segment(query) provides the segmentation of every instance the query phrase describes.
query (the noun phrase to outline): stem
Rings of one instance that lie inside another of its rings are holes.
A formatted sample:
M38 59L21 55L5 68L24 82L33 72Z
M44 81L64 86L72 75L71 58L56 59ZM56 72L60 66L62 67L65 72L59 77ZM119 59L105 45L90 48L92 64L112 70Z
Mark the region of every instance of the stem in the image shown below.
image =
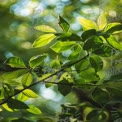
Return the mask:
M12 95L5 99L0 103L1 106L2 104L7 103L9 100L10 99L15 96L27 89L32 87L32 86L35 86L37 84L41 82L49 83L49 82L45 82L45 80L47 80L48 78L51 78L52 76L56 75L62 71L64 71L67 68L72 66L85 59L86 58L90 55L88 54L82 58L70 64L69 64L61 68L60 70L57 71L58 71L50 75L51 75L26 87L19 91L18 92L14 93L14 95ZM53 84L60 84L60 83L53 83ZM52 83L52 82L51 82ZM63 85L63 84L62 84ZM66 84L65 84L66 85ZM69 85L69 84L68 85Z

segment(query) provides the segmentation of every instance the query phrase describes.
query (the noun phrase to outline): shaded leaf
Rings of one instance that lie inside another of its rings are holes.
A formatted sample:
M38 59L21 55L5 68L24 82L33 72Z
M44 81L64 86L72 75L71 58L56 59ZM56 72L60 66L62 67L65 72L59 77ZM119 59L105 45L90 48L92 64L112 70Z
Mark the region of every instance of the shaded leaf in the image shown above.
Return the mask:
M84 30L95 29L97 30L98 28L95 22L87 19L86 18L78 17L78 20L82 26Z
M86 51L87 50L93 49L94 50L98 48L99 49L102 44L103 43L101 39L96 36L94 36L88 39L87 40L84 44L83 47Z
M35 68L41 65L44 61L47 56L47 54L43 54L41 55L33 56L29 61L29 63L30 67L34 69Z
M37 98L38 96L36 93L29 89L27 89L22 92L25 96L32 98Z
M44 32L55 32L57 31L53 28L49 26L45 25L40 25L33 27L37 30Z
M58 23L65 33L66 32L69 30L70 26L67 21L60 16L59 15Z
M103 62L101 58L97 55L92 55L90 58L90 62L92 67L97 71L100 71L103 67Z
M25 103L15 99L13 99L12 98L8 100L7 105L10 107L8 108L17 109L28 109L28 107Z
M94 53L103 57L107 57L111 56L111 52L112 48L109 46L104 44L100 46L101 47L93 51Z
M43 35L42 35L37 39L34 41L33 46L34 48L41 47L42 47L50 43L56 36L53 34L45 34Z
M26 68L26 67L23 61L20 57L11 57L5 61L5 65L6 64L12 67L17 68Z
M63 79L65 80L61 80L58 84L58 89L62 95L66 96L71 90L72 86L72 83L69 83L67 80Z
M33 105L29 105L29 109L26 109L28 112L39 115L42 114L41 110Z
M33 122L33 121L22 118L17 119L10 121L12 122Z
M73 42L66 41L68 42L63 42L59 41L57 42L51 46L51 49L57 53L59 53L67 50L71 48L76 42L71 41Z
M89 29L91 30L87 30L83 32L81 36L82 36L83 41L84 41L89 38L91 38L91 37L96 35L97 33L95 29Z
M63 33L59 34L57 40L64 41L82 41L81 37L74 33L68 32L67 33Z

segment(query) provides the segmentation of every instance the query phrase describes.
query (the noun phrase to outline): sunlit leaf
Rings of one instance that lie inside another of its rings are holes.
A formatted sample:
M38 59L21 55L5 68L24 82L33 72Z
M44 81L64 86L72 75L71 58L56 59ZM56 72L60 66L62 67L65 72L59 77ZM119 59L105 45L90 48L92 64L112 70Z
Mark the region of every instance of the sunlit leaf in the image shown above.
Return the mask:
M8 107L7 103L3 104L2 103L3 108L10 112L14 112L14 110Z
M93 68L89 68L85 70L84 70L81 72L80 73L81 78L85 79L86 82L98 81L99 79L99 78L95 72L95 69Z
M28 109L28 107L25 103L15 99L10 98L12 99L9 99L7 102L7 106L8 104L9 108L14 109Z
M33 79L32 74L31 73L27 73L23 75L22 80L22 85L25 86L29 86L31 83Z
M122 50L122 45L117 41L115 37L111 35L111 37L110 35L107 39L107 42L113 47L116 49L121 50Z
M49 26L45 25L40 25L33 27L37 30L44 32L55 32L57 31L53 28Z
M22 93L20 93L17 98L17 99L21 101L25 101L31 98L29 97L28 97Z
M98 28L95 22L87 19L86 18L78 17L78 20L82 26L84 30L94 29L98 30Z
M104 32L111 33L109 34L113 34L117 33L122 32L122 24L120 23L115 22L113 23L109 23L104 30Z
M66 32L69 30L70 26L66 20L65 20L60 16L59 15L58 23L65 33Z
M47 56L47 54L43 54L41 55L33 56L29 61L29 63L30 67L34 69L35 68L41 65L44 61L44 60Z
M53 68L59 68L60 66L60 62L57 58L56 60L54 60L50 62L50 66Z
M29 89L27 89L22 92L22 93L28 97L32 98L36 98L39 97L36 93Z
M2 75L3 78L7 80L15 79L25 74L27 71L26 69L19 69L21 70L11 71L13 72L8 72Z
M29 109L27 109L28 112L39 115L42 114L41 110L35 106L33 105L29 105Z
M41 47L42 47L50 43L56 36L53 34L45 34L43 35L42 35L37 39L34 41L33 46L34 48Z
M5 61L5 65L6 64L12 67L19 68L26 68L26 67L23 61L20 57L11 57Z
M103 30L104 28L107 24L107 20L105 14L106 13L102 14L98 17L97 23L100 30Z
M66 41L68 42L63 42L59 41L57 42L51 46L51 49L57 53L59 53L67 50L71 48L76 42L70 41L72 42Z

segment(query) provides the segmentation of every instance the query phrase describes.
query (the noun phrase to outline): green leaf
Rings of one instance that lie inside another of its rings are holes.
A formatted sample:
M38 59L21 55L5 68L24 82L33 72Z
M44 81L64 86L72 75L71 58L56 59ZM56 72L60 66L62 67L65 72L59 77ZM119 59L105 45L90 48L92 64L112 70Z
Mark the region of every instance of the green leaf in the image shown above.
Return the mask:
M98 30L98 28L95 22L87 19L86 18L78 17L78 20L82 26L84 30L86 30L93 29Z
M79 55L83 55L81 54L83 50L82 49L81 45L79 44L77 45L72 48L72 52L68 57L69 61L70 60L76 59L75 60L79 58L81 56Z
M50 43L56 36L53 34L45 34L43 35L42 35L37 39L34 41L33 46L34 48L41 47L42 47Z
M45 58L47 58L47 54L43 54L41 55L33 56L29 61L29 63L30 67L34 69L35 68L39 66L44 62Z
M29 86L31 83L33 79L32 74L31 73L27 73L23 75L22 80L22 85L25 86Z
M111 56L111 52L112 48L109 46L104 44L99 47L101 48L96 49L94 52L94 53L103 57L107 57Z
M59 68L60 66L60 61L57 59L50 62L51 69L52 68Z
M69 83L68 80L65 79L61 80L58 84L58 89L62 95L66 96L71 90L72 86L72 83Z
M29 99L30 99L30 98L26 96L22 93L20 93L17 98L17 99L21 101L25 101Z
M59 41L57 42L51 46L51 49L57 53L59 53L70 49L76 42L71 41L73 42L66 41L68 42L63 42Z
M3 104L2 103L2 107L6 110L10 112L14 112L14 110L12 110L12 109L8 107L7 103Z
M34 122L23 118L19 118L19 119L12 120L11 122Z
M99 28L99 30L103 30L107 24L107 20L105 14L106 13L102 14L98 17L97 23Z
M91 56L90 57L90 61L91 65L95 70L96 71L100 71L103 67L103 62L101 58L97 55L93 55Z
M11 57L5 61L5 65L6 64L12 67L17 68L26 68L26 67L23 61L20 57Z
M70 26L66 20L65 20L60 16L59 15L58 23L63 30L64 32L68 32L68 31L70 27Z
M41 110L38 108L32 105L29 105L29 109L27 109L28 112L39 115L42 114Z
M18 70L10 72L4 73L2 76L4 79L9 80L15 79L23 75L27 72L27 69L21 69L19 70Z
M121 50L122 50L122 45L118 42L114 36L110 35L107 39L108 44L116 49Z
M116 23L109 23L104 30L104 32L111 33L109 34L114 34L118 33L122 31L122 24L120 23L114 22Z
M103 88L97 88L99 87L95 88L96 89L92 92L92 96L94 100L98 103L102 104L102 105L106 104L109 100L110 98L109 94L105 88L101 89Z
M55 32L57 31L53 28L49 26L45 25L40 25L33 27L37 30L44 32Z
M36 93L29 89L27 89L22 92L25 96L32 98L36 98L39 97Z
M83 47L83 49L87 50L94 49L92 50L99 49L103 42L102 41L99 37L95 36L92 37L88 39L87 40L84 44Z
M82 36L83 41L84 41L89 38L91 38L91 37L96 35L97 33L95 29L89 29L91 30L87 30L83 32L81 36Z
M85 79L86 82L98 81L99 79L98 75L95 73L95 69L94 68L91 68L84 70L81 72L80 73L80 77L84 79Z
M58 36L57 40L64 41L82 41L81 37L76 34L69 32L65 33L62 33L58 34L58 35L57 38ZM56 35L56 34L55 33L55 35Z
M18 100L14 99L13 100L12 98L8 100L7 105L10 107L8 108L17 109L28 109L28 106L24 103Z

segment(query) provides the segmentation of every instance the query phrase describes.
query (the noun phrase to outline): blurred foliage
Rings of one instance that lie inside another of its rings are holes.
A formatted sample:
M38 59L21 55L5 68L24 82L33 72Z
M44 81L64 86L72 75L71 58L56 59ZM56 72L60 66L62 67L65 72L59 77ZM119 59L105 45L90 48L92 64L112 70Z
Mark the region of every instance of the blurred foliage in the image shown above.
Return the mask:
M32 44L35 39L36 38L40 35L39 31L33 28L37 25L45 24L55 28L56 30L61 31L58 24L56 22L59 15L63 16L70 24L72 32L76 32L79 36L80 35L83 29L77 21L77 16L85 17L92 20L96 20L97 17L103 12L107 12L107 18L109 22L118 22L122 23L122 0L78 0L80 1L72 0L18 0L0 0L0 30L1 28L0 35L0 72L11 70L11 68L9 67L5 67L3 64L5 60L6 59L13 56L18 56L22 58L26 63L27 65L27 62L30 58L36 54L43 54L43 52L49 52L52 54L54 54L50 48L47 48L51 45L50 44L47 46L40 49L41 48L32 49ZM77 100L75 95L73 94L68 95L66 98L62 99L62 96L60 96L56 87L51 87L53 91L55 91L57 96L59 95L59 101L52 102L52 100L48 100L44 98L42 99L34 100L35 105L39 106L41 109L45 114L42 116L40 116L40 121L44 120L48 122L51 121L50 116L54 116L55 115L55 111L59 108L59 104L67 101L74 104ZM28 116L28 118L34 120L34 118L26 113L26 112L22 110L22 112L16 112L12 113L5 111L1 112L0 116L1 118L0 119L5 118L3 122L8 122L12 116L15 120L18 116L20 119L19 121L27 121L20 118L22 117ZM120 33L121 34L117 35L118 40L122 40L122 34ZM50 118L46 118L47 114ZM42 88L42 85L37 86ZM34 88L32 89L36 90L38 89ZM91 114L88 116L92 116L92 112ZM98 88L96 91L99 92ZM104 116L108 116L107 114ZM55 58L55 55L51 55L54 56ZM108 90L112 91L111 89ZM44 104L46 103L47 105Z

